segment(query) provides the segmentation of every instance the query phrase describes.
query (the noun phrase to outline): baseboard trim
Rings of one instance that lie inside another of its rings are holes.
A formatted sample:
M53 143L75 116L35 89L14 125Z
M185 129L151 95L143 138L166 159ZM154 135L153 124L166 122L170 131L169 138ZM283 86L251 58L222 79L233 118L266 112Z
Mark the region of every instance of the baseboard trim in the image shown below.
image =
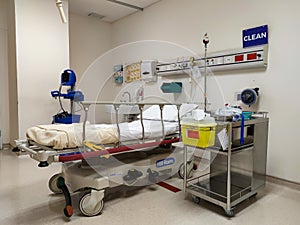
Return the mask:
M300 183L295 182L286 180L281 178L276 177L268 175L266 177L268 182L281 185L286 186L293 189L298 190L300 191Z
M2 149L0 149L1 150L10 150L11 149L11 145L9 144L3 144L2 147Z

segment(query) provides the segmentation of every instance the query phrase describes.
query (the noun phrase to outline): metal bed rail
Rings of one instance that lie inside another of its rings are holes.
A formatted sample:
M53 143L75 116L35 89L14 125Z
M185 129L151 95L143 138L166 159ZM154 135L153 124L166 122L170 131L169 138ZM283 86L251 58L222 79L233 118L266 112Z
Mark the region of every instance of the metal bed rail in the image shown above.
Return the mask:
M115 111L115 115L118 135L119 144L120 142L120 136L119 115L119 110L121 105L129 105L133 106L137 105L139 109L140 113L140 121L142 129L142 140L144 143L145 139L145 129L143 121L143 110L145 106L150 105L158 105L160 110L160 118L162 129L162 139L164 139L165 135L165 131L163 113L163 109L165 105L175 105L177 109L177 116L179 128L179 136L181 136L180 119L180 111L181 103L155 103L151 102L135 103L134 102L128 103L115 102L103 101L84 101L80 103L83 107L85 115L84 114L83 129L83 134L82 141L86 140L86 124L87 122L89 109L91 105L113 105Z

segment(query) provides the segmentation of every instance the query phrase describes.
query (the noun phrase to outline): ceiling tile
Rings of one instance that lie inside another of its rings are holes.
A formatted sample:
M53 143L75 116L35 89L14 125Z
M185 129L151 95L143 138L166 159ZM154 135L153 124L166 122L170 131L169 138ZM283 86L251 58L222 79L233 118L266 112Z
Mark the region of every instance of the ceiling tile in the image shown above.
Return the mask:
M70 12L84 16L88 16L88 14L92 13L96 13L105 16L102 20L108 22L112 22L122 18L133 13L137 11L138 10L134 9L104 0L69 0L69 4ZM118 0L130 4L135 5L139 7L144 8L156 2L158 2L158 0Z

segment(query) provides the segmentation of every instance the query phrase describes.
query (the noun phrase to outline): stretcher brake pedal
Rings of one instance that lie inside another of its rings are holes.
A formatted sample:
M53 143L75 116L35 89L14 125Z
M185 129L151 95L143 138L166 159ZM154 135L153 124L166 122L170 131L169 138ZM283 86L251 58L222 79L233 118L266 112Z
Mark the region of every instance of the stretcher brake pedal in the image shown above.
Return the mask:
M59 177L57 181L57 187L62 190L63 193L65 198L66 204L65 208L64 209L64 213L66 217L71 217L73 215L73 211L71 199L70 193L65 183L65 181L63 177Z

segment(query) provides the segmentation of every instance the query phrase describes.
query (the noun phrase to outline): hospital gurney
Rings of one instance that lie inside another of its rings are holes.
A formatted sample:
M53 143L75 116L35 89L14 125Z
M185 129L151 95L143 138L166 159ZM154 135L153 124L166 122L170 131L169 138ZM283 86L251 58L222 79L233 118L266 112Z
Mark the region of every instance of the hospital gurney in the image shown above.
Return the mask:
M163 108L172 104L158 103L138 103L140 114L140 120L132 122L135 124L140 123L140 127L134 128L141 128L140 133L134 142L128 138L122 138L122 129L123 123L119 123L118 112L121 103L95 102L81 102L85 113L85 118L82 124L82 139L78 142L79 144L66 149L56 149L51 146L45 146L39 143L36 139L30 137L25 141L16 141L17 147L30 153L31 157L39 162L39 167L44 167L54 162L63 162L62 172L53 176L49 181L49 188L55 193L59 193L63 192L66 200L65 215L69 217L72 215L72 207L70 193L80 192L84 193L79 202L79 208L82 213L87 216L93 216L98 214L103 210L104 189L121 185L145 185L158 182L160 178L165 179L172 174L175 167L176 173L182 162L182 153L181 149L174 151L172 144L180 141L180 115L192 110L195 106L190 109L185 109L180 112L181 104L175 104L177 122L164 121L164 117ZM87 117L90 105L112 104L116 112L116 138L110 147L103 147L101 142L95 144L88 141L88 129ZM160 121L150 120L144 120L143 109L145 105L155 105L159 107L159 113ZM152 122L153 128L157 129L160 124L160 129L149 133L146 128L150 126ZM140 178L147 178L147 181L139 184ZM140 158L141 153L144 157Z

